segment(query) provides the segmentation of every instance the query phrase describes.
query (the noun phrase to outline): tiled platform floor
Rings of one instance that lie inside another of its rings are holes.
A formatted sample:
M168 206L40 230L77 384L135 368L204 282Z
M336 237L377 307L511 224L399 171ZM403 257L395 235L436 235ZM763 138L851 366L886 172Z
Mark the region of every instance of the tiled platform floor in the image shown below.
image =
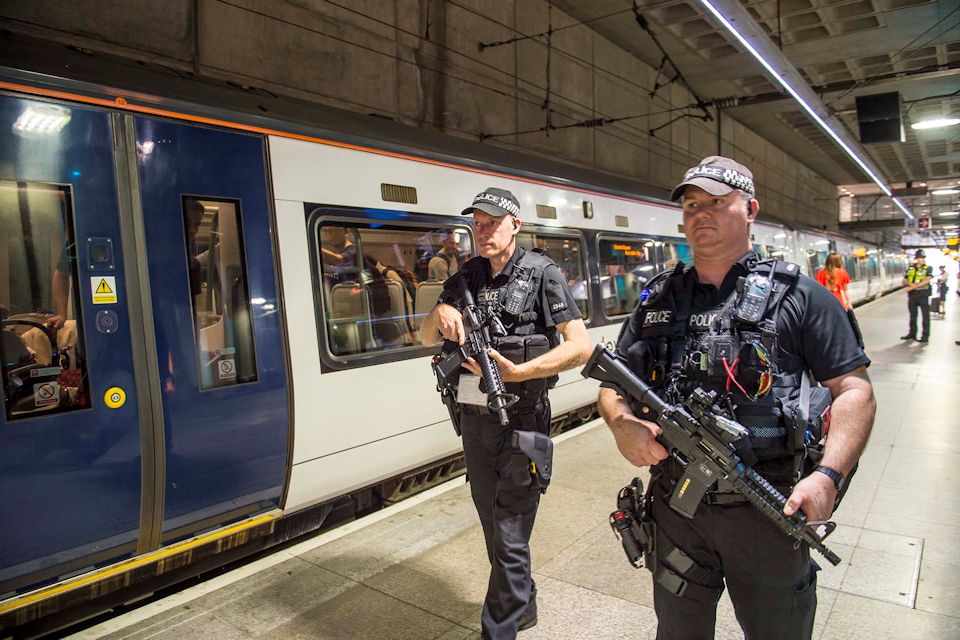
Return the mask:
M870 371L879 399L879 413L870 444L836 521L842 523L831 542L845 562L821 573L815 638L848 640L886 638L913 639L960 638L960 345L960 301L952 293L945 320L933 319L932 340L927 346L899 341L906 328L906 299L902 291L867 306L858 312L873 363ZM465 485L456 480L450 490L321 546L304 544L240 570L246 578L223 576L226 586L204 585L76 634L77 638L144 639L319 639L450 640L479 638L479 616L487 572L481 532ZM630 568L606 523L617 490L636 473L617 453L608 430L602 425L583 428L557 445L554 483L543 501L532 544L540 610L540 625L520 635L523 640L654 638L656 625L648 571ZM720 605L717 638L743 638L726 597Z

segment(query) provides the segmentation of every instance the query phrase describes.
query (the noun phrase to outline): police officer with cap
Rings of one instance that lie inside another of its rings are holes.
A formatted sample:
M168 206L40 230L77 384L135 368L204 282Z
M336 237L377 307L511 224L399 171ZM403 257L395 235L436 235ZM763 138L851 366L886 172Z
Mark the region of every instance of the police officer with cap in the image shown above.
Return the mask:
M680 265L653 278L617 341L617 355L670 402L679 402L697 387L719 393L722 410L748 428L757 470L789 499L783 511L789 516L801 508L811 521L826 520L866 444L877 405L865 369L870 362L859 346L846 314L830 292L802 274L796 265L777 260L762 260L751 247L750 228L759 212L751 171L731 159L712 155L688 171L671 196L682 203L684 232L693 250L693 268ZM726 584L746 638L810 639L816 604L816 565L804 544L798 547L722 481L710 489L691 520L670 509L669 501L681 469L656 439L660 426L642 418L649 407L632 405L611 389L600 389L599 406L622 455L636 466L652 466L646 502L655 532L654 600L659 640L713 638L717 602ZM822 420L832 408L832 423L817 461L808 443L814 431L827 429Z
M583 320L561 272L554 262L539 250L525 251L515 240L521 226L519 202L510 191L488 187L461 214L472 215L478 254L447 280L437 305L422 322L421 339L426 346L446 339L445 345L464 343L463 288L467 287L479 308L498 317L508 334L497 339L489 355L497 364L508 392L520 397L508 410L509 423L506 427L486 408L479 384L481 371L472 358L465 364L457 386L457 401L454 419L459 423L471 492L483 529L491 570L481 618L482 637L497 640L511 639L537 622L536 587L532 578L529 542L541 494L549 480L551 461L530 453L530 449L516 443L535 442L537 450L553 452L549 436L551 416L547 392L556 382L558 372L584 365L592 348Z
M929 342L930 322L930 306L929 299L932 289L930 284L933 278L933 271L931 266L925 264L925 252L919 248L915 253L915 261L907 270L903 279L903 285L907 287L908 295L909 325L908 333L900 338L904 340L916 340L917 320L918 310L922 317L922 333L919 339L921 343Z

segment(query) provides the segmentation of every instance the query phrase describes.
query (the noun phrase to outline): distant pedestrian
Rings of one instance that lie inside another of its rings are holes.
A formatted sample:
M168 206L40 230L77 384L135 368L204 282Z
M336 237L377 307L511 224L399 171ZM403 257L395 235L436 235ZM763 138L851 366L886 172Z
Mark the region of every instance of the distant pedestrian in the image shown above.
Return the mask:
M850 310L852 307L847 290L851 280L849 274L843 267L843 261L837 252L831 252L827 258L824 267L820 269L816 275L816 280L830 291L838 300L845 310Z
M924 343L929 341L930 325L930 304L929 299L931 292L931 282L933 278L933 268L925 264L925 253L922 249L918 249L915 254L915 262L907 270L903 279L903 284L907 287L908 295L908 306L910 317L910 323L908 333L900 338L904 340L916 340L917 319L918 311L922 314L922 333L919 341Z

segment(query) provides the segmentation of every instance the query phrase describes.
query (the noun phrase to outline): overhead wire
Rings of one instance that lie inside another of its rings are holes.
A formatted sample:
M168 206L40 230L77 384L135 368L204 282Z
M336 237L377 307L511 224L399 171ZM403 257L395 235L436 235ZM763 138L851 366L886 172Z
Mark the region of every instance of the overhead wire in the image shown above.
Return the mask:
M333 35L290 20L236 4L228 0L216 0L220 3L272 20L378 54L406 64L421 67L417 62ZM426 69L473 86L496 93L505 97L513 98L531 106L541 107L543 102L533 99L528 99L520 95L520 90L515 87L510 88L517 93L493 87L448 72L449 71L427 66ZM351 7L345 6L331 0L326 0L327 3L359 16L423 40L425 39L418 34L365 14ZM615 119L599 111L593 106L580 103L565 96L558 96L561 100L588 113L598 114L606 118ZM431 42L435 45L503 74L508 75L496 67L451 48ZM648 132L632 125L624 124L625 132L644 138L648 137ZM583 118L560 111L554 110L555 114L575 122L580 122ZM636 142L608 132L611 136L628 144L636 145ZM507 84L497 79L479 74L483 78L499 84ZM524 81L528 85L540 90L545 89L532 82ZM655 150L653 152L667 159L670 157ZM289 3L293 8L304 9L297 4ZM384 37L380 34L365 30L375 36ZM376 108L369 105L359 105L368 108ZM465 131L476 136L477 132ZM644 114L626 118L640 117ZM454 65L464 69L461 65Z

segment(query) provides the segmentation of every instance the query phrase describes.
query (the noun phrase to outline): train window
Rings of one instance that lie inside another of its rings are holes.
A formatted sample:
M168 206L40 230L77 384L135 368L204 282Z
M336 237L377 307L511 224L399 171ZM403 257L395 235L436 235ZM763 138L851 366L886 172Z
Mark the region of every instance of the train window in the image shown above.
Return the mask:
M632 312L638 303L640 295L647 281L656 274L656 240L645 238L615 238L601 237L598 241L603 312L608 317L623 315Z
M419 325L435 305L445 279L456 273L462 263L472 255L472 242L467 228L458 226L394 225L371 222L321 221L316 230L316 245L319 249L318 270L321 275L325 325L328 349L333 356L348 356L394 349L420 347Z
M828 244L828 241L818 241L810 245L806 252L807 256L807 260L808 274L812 276L825 266L826 258L829 252L826 248L819 248ZM855 271L847 270L852 279L855 279Z
M692 265L693 261L693 253L691 247L685 242L672 241L664 243L663 247L664 253L664 269L673 269L680 260L688 266Z
M182 201L189 283L194 322L200 388L206 390L255 381L257 377L250 299L248 290L239 201L199 197L184 196Z
M539 231L531 232L521 231L517 237L518 244L526 249L538 248L544 251L557 265L565 278L582 316L585 320L589 318L589 310L588 291L585 258L582 241L577 237L566 236L546 235Z
M0 317L2 321L2 338L0 342L5 412L8 420L88 408L90 403L84 343L81 323L75 238L73 234L72 195L69 187L26 182L0 181L0 276Z
M851 279L851 280L856 281L861 279L861 276L857 258L850 256L843 256L844 267Z

